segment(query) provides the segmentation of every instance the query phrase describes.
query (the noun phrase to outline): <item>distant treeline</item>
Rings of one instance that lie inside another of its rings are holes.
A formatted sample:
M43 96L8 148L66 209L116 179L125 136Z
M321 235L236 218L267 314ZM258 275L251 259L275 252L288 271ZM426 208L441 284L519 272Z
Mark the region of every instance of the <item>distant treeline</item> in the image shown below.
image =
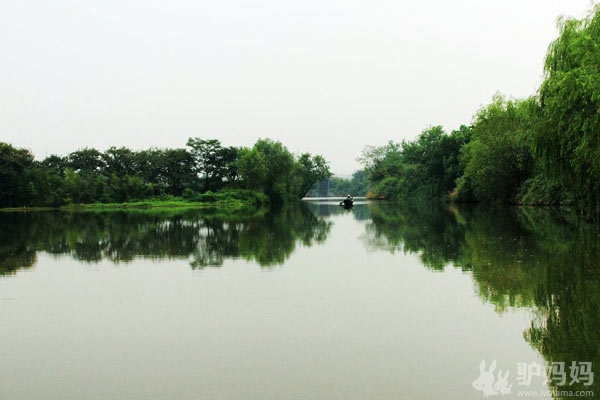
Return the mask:
M355 196L366 196L369 188L369 184L366 173L362 170L358 170L353 173L351 178L335 177L328 178L324 181L316 183L307 194L312 197L325 196L345 196L348 194ZM321 184L327 184L324 186Z
M469 202L473 201L549 205L571 205L596 218L600 212L600 9L596 6L585 19L559 19L560 36L549 46L544 65L545 76L537 94L526 99L510 100L498 94L494 96L492 102L477 112L470 126L464 126L448 134L439 126L427 128L414 142L396 143L392 141L381 147L366 146L360 159L364 166L373 195L389 198L430 197L448 196L455 201Z
M92 147L75 151L66 156L52 155L41 161L36 161L28 150L16 148L6 143L0 143L0 207L40 206L55 207L69 204L90 203L118 203L160 196L181 196L193 200L200 193L214 192L226 189L247 189L265 193L272 201L280 201L293 197L302 197L315 182L331 176L327 162L322 156L305 153L295 157L282 143L266 139L259 139L252 148L223 147L219 140L211 139L189 138L187 148L167 149L153 148L141 151L112 147L102 153Z

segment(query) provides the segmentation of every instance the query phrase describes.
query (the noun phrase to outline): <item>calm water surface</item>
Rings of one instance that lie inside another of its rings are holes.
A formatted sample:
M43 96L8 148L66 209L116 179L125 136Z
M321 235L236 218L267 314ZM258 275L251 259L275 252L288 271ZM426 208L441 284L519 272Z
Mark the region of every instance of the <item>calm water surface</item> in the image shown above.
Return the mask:
M600 237L596 230L556 211L520 209L457 209L431 205L420 206L359 202L349 211L330 201L312 201L259 218L223 220L190 212L166 214L116 213L99 214L37 213L0 213L0 365L2 373L0 399L482 399L485 394L471 385L480 375L480 362L486 360L486 373L495 359L495 373L509 371L510 394L497 391L498 398L517 398L520 390L546 390L534 398L570 398L547 393L551 390L593 391L600 396L600 375L593 383L586 368L575 371L579 381L569 384L569 366L591 361L594 369L600 367L600 270L598 263ZM566 365L567 383L553 379L548 387L532 369L530 385L518 385L524 375L518 363L534 366Z

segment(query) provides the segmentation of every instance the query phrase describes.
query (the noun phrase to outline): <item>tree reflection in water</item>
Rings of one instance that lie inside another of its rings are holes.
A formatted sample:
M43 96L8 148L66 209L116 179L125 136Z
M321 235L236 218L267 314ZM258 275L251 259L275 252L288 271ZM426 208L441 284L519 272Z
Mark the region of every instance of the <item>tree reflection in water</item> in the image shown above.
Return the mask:
M11 274L21 268L31 268L37 261L37 252L41 251L57 255L69 255L78 260L89 262L109 260L115 263L129 262L138 257L153 259L189 258L192 268L203 268L207 266L220 266L226 258L242 258L255 261L262 266L282 264L293 251L298 241L307 246L324 242L330 229L331 223L315 216L301 205L297 207L283 208L255 218L213 218L190 210L165 214L161 213L120 212L98 213L35 212L27 213L0 213L0 261L0 275Z
M597 228L555 210L522 208L455 208L440 204L367 203L353 208L350 214L337 205L310 204L281 209L256 218L211 218L193 211L167 214L137 213L72 213L48 212L0 214L0 275L9 275L21 268L31 268L36 262L38 252L69 256L87 262L109 260L115 263L129 262L139 257L154 259L188 259L192 268L222 265L226 259L239 258L254 261L263 266L283 264L299 243L308 246L325 241L330 231L333 216L343 214L359 221L366 228L362 237L369 251L405 252L418 254L424 266L435 272L452 266L472 275L477 295L485 302L493 304L499 314L513 308L528 308L536 315L530 326L524 333L524 338L550 362L564 362L567 367L573 362L592 362L592 366L600 366L600 239L600 232ZM600 394L600 377L589 387L581 382L555 390L591 390Z
M600 229L565 213L550 209L503 207L494 208L478 207L461 209L435 204L402 205L381 203L370 205L372 217L366 226L365 242L368 249L417 253L426 267L438 271L449 265L471 273L475 284L475 290L481 299L494 305L497 312L502 313L512 307L526 307L536 313L530 327L524 333L525 339L542 354L548 363L564 362L568 377L571 363L592 362L592 366L600 367L600 267ZM566 386L558 386L552 381L550 389L578 391L590 390L600 394L600 379L596 379L590 387L579 381L569 385L570 377Z

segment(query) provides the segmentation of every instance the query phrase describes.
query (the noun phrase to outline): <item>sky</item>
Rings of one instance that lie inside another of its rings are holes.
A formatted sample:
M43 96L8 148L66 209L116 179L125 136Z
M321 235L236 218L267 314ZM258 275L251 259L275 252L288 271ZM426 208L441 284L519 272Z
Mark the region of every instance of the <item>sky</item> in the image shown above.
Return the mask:
M88 146L103 151L112 146L141 150L149 148L184 148L189 137L220 140L223 146L251 146L261 137L282 142L293 153L323 154L335 174L346 177L362 167L357 160L365 146L381 146L391 141L414 140L424 129L441 124L447 133L471 122L473 115L499 92L512 99L534 95L543 79L543 61L549 44L558 36L556 21L560 15L582 18L591 7L590 0L301 0L246 1L238 0L155 1L149 0L0 0L0 141L28 149L40 160L52 154L64 155Z

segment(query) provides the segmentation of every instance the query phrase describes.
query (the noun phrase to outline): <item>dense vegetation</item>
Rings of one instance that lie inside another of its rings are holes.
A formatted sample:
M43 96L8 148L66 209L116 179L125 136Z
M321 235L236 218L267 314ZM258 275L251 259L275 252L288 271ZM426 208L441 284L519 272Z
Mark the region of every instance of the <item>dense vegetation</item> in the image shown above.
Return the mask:
M525 99L508 99L498 94L494 96L491 103L478 111L468 127L464 126L448 134L439 126L428 128L413 142L390 143L380 147L365 147L361 159L371 185L372 196L389 198L436 197L448 195L456 201L472 201L556 205L570 205L596 218L600 215L600 86L600 8L595 7L585 19L559 19L560 35L549 47L544 66L545 76L537 94Z
M139 151L112 147L104 152L91 148L77 150L64 157L52 155L41 161L36 161L29 151L17 148L5 143L0 143L0 207L38 206L53 207L71 204L92 203L120 203L159 197L169 199L173 196L182 197L188 201L211 202L222 200L223 193L229 194L228 199L259 201L261 197L245 192L250 190L264 193L270 200L279 202L294 197L302 197L315 182L330 176L328 164L323 157L305 153L295 157L283 144L267 139L259 139L252 148L223 147L219 141L190 138L187 144L188 148L172 149L151 149Z
M462 171L459 155L462 146L469 141L471 129L465 126L447 135L439 125L423 131L416 141L397 143L391 141L385 146L379 147L367 146L360 159L371 185L371 193L376 197L395 199L413 196L437 196L441 193L445 193L453 188L456 180Z

